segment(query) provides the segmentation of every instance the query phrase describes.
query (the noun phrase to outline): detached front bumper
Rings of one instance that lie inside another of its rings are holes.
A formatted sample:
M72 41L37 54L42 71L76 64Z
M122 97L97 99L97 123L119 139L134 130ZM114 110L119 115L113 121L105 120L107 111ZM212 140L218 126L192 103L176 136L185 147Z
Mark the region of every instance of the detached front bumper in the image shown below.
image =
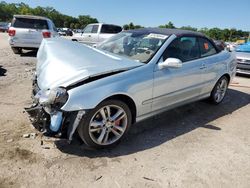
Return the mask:
M34 105L34 106L27 108L25 108L25 111L29 114L30 120L33 126L38 130L42 132L46 130L48 127L50 120L50 118L48 114L44 111L43 107L38 105Z
M59 136L60 135L67 135L67 138L71 141L74 133L79 124L80 121L85 113L85 111L84 110L73 112L65 112L59 109L61 108L56 105L57 104L41 104L40 101L44 101L44 97L43 95L39 95L40 89L37 84L36 79L34 79L33 82L33 90L32 92L34 103L31 107L27 108L25 108L25 110L29 115L32 124L38 131L49 133L48 135L54 136L55 135Z

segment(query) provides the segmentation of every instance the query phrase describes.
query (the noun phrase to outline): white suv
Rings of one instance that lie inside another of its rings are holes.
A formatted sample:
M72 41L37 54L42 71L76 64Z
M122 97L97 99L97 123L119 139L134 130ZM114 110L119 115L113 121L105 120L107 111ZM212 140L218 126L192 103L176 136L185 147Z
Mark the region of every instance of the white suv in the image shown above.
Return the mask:
M59 36L57 32L57 30L53 22L49 19L45 17L26 15L14 15L11 25L8 32L9 32L10 39L9 37L9 43L12 49L15 54L19 54L22 53L22 49L38 49L44 37L45 38L55 37Z

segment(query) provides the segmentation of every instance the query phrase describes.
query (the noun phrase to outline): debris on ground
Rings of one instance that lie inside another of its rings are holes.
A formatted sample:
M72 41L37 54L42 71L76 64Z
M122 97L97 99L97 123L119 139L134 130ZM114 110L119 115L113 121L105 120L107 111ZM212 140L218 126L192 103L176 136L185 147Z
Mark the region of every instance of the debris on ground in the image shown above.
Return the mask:
M23 137L24 138L28 138L35 139L37 137L37 133L26 133L28 134L23 134L22 138Z
M30 136L30 134L23 134L23 138L29 138Z
M143 179L151 181L156 181L154 179L146 177L143 177Z
M37 137L37 133L30 133L30 137L31 139L35 139Z
M8 138L7 143L10 143L14 141L13 139L9 139Z
M100 180L102 177L103 176L99 176L94 180L96 181Z
M50 147L48 146L44 146L41 148L46 149L50 149Z

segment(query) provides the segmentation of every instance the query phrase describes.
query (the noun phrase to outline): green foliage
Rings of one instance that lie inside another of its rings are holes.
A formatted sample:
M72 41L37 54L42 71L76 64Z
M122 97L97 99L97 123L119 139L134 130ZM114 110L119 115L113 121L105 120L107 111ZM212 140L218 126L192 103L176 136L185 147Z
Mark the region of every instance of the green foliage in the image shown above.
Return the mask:
M56 10L52 7L43 7L39 6L35 8L32 8L28 5L24 3L13 3L9 4L4 1L0 1L0 21L6 22L10 22L15 14L33 15L44 16L49 18L55 23L56 27L69 27L73 29L74 27L75 29L84 28L87 24L94 23L98 23L98 20L95 18L93 18L88 15L81 15L77 18L70 16L62 14Z
M249 31L244 31L235 29L235 28L228 29L212 28L211 29L205 28L198 29L190 26L183 26L178 29L190 30L193 31L197 31L203 33L209 37L217 40L230 41L235 41L240 39L244 39L246 40L248 39L250 34ZM172 22L168 22L168 24L158 26L160 27L158 28L176 28Z
M160 27L158 28L168 28L172 29L176 28L172 22L170 21L169 20L168 24L158 26Z
M197 31L199 29L189 26L183 26L181 27L180 28L180 29L193 31Z
M139 25L134 25L133 22L128 23L130 24L125 24L123 27L124 30L129 30L136 29L145 28L143 26Z
M12 19L14 14L18 14L35 15L44 16L50 18L55 23L56 27L69 27L73 29L83 29L87 25L91 23L98 23L98 20L88 15L81 15L76 18L74 17L62 14L56 10L52 7L43 7L39 6L35 8L32 8L28 5L24 3L7 3L4 1L0 1L0 22L10 22ZM229 29L211 28L212 29L204 28L199 29L189 26L183 26L179 28L182 29L202 32L206 35L214 39L226 41L235 41L239 39L246 39L250 38L249 36L249 32L244 31L233 28ZM124 25L123 28L125 30L142 28L144 27L140 25L136 25L132 22ZM161 28L176 28L174 24L170 20L167 24L158 26Z
M229 41L235 41L240 39L244 39L244 40L248 38L249 34L249 32L235 29L235 28L228 29L212 28L210 29L206 28L202 28L199 30L198 31L203 33L211 38L218 40Z

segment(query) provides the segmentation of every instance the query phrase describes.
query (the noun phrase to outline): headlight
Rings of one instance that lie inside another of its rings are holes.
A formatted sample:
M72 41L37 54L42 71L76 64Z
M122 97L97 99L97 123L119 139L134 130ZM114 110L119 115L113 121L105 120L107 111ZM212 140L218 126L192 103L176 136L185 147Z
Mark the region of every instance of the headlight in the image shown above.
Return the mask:
M53 88L55 89L47 90L42 90L37 93L35 97L36 98L39 100L39 103L46 106L46 105L59 104L63 104L67 101L68 97L68 96L67 92L65 88Z

